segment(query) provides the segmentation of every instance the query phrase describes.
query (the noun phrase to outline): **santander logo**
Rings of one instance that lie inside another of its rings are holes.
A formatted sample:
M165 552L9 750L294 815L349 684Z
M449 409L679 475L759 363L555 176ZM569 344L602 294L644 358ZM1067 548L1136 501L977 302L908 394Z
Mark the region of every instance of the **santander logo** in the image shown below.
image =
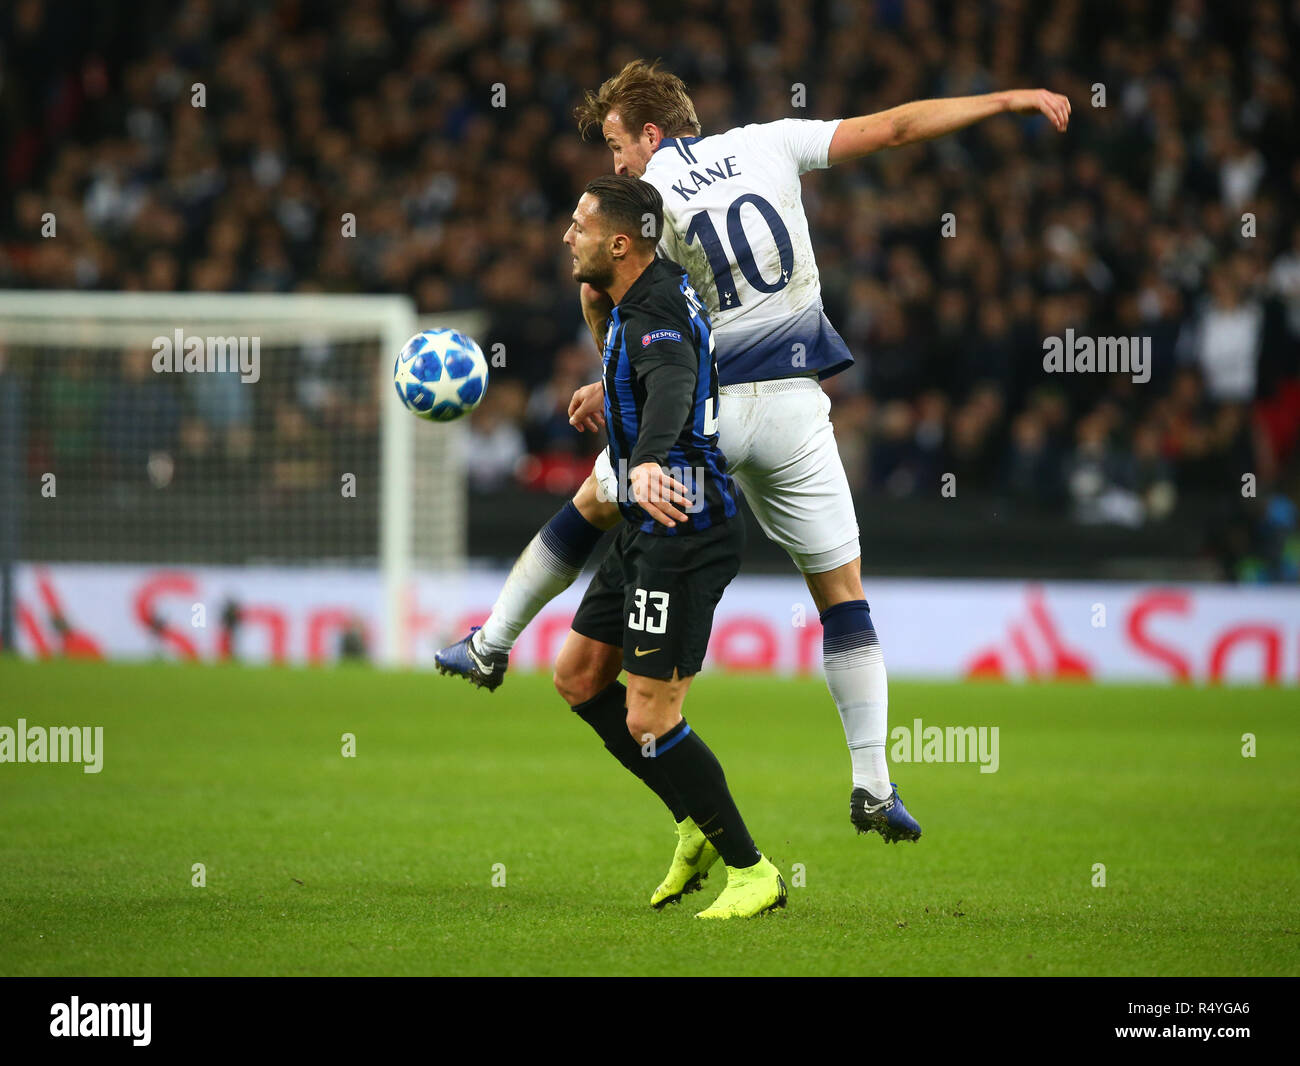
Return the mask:
M1267 601L1238 607L1228 615L1210 605L1223 596L1220 590L1206 591L1196 587L1139 589L1110 601L1119 615L1113 636L1106 642L1100 641L1101 630L1080 626L1078 618L1050 609L1042 589L1031 585L1024 590L1024 613L1013 614L1002 639L971 654L961 671L969 679L1092 680L1115 675L1117 668L1134 677L1152 672L1159 678L1179 683L1241 681L1274 685L1288 680L1287 654L1291 646L1300 654L1300 630L1290 618L1295 612L1279 600L1270 612ZM1078 645L1090 633L1098 634L1101 659L1082 651ZM1300 657L1296 658L1295 680L1300 680Z
M982 582L956 586L948 581L883 579L873 583L872 607L891 676L922 678L1262 684L1300 684L1300 589L1248 588L1207 584L1149 585L1121 582ZM165 658L185 661L328 662L358 645L374 655L385 632L384 601L378 573L345 573L325 584L313 569L263 568L246 572L222 568L20 564L16 586L15 635L19 654L34 658ZM709 667L756 674L821 674L823 634L799 580L741 576L723 598L710 640ZM483 621L505 575L469 576L450 598L435 574L405 589L403 640L408 661L422 664L438 642ZM577 595L540 613L516 647L512 664L519 669L549 669L567 634Z

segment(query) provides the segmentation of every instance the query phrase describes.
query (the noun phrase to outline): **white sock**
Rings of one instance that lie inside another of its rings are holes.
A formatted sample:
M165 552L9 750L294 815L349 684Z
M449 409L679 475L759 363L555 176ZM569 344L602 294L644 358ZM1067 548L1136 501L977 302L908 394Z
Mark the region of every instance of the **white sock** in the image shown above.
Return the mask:
M885 753L888 725L888 688L883 656L864 600L830 607L822 616L825 629L823 656L827 684L840 714L851 758L853 787L866 789L873 797L883 800L892 793Z
M544 526L523 551L512 568L489 617L476 636L475 646L487 652L508 654L522 631L543 607L573 583L604 531L586 521L570 501Z

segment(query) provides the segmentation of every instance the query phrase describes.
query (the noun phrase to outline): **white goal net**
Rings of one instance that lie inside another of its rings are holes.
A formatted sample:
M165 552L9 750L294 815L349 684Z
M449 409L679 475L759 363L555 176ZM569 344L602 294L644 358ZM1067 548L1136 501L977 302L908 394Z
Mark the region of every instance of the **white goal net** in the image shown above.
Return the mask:
M425 424L401 407L392 385L392 361L404 342L421 326L446 325L474 331L474 316L420 323L406 296L5 292L0 299L0 536L0 562L10 573L20 564L215 568L239 570L245 587L259 575L304 575L321 584L365 573L383 589L380 617L356 633L343 621L313 621L314 658L333 658L343 651L390 665L413 661L407 595L415 569L453 575L465 566L466 522L461 426ZM15 607L8 627L39 652L75 613L65 589L57 607L37 588L24 615ZM237 643L240 596L187 606L211 634L224 627L225 651ZM179 599L167 618L145 619L161 635L156 650L198 645L184 633ZM244 593L246 621L256 623L255 596Z

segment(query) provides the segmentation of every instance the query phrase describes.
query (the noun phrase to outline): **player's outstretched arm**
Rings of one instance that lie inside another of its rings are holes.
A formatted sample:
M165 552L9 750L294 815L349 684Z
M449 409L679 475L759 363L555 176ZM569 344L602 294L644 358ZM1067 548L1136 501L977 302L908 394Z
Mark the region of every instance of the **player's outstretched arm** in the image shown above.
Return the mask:
M877 113L843 120L836 129L829 146L828 161L831 165L862 157L885 148L898 147L943 136L1004 112L1029 113L1040 112L1048 117L1059 132L1064 132L1068 126L1071 110L1069 101L1065 96L1042 89L1020 89L983 95L915 101Z

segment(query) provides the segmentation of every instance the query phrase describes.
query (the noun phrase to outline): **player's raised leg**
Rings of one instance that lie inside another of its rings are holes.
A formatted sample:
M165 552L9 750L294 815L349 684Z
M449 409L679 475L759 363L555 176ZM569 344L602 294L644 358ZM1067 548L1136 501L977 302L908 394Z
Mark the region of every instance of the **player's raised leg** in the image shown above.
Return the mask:
M508 656L519 635L543 607L573 583L605 531L617 524L621 517L616 503L605 501L598 491L595 473L586 480L575 496L537 533L517 559L486 622L465 637L435 654L435 662L440 672L461 677L490 691L502 684L508 663Z
M829 571L804 574L823 626L823 659L827 684L841 717L852 762L851 821L860 833L875 831L888 843L919 839L922 830L903 805L890 779L884 751L888 730L888 686L883 657L860 581L860 562L857 558Z
M829 418L830 401L813 379L775 383L769 394L763 386L722 390L720 437L727 447L732 439L743 443L741 462L732 469L766 535L788 552L805 579L823 624L823 655L826 681L842 722L850 754L852 823L862 832L877 830L886 841L919 839L921 830L892 790L885 755L888 726L888 687L883 657L860 579L859 532L852 498Z

